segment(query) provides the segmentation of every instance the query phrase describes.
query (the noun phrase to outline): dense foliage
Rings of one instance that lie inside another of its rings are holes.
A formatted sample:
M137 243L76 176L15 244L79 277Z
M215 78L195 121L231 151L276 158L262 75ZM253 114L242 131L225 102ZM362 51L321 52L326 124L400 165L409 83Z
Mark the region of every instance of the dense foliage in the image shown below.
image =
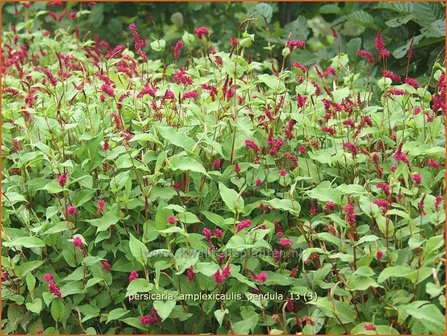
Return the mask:
M285 38L279 50L284 62L274 62L271 57L255 59L250 49L266 41L251 32L253 22L244 22L224 52L211 41L220 39L205 26L195 26L170 45L163 39L151 40L130 23L128 47L90 40L65 27L50 31L35 29L42 22L31 19L16 25L3 35L2 152L2 299L3 333L123 334L140 333L201 333L410 334L445 334L444 155L445 69L440 58L433 60L428 77L413 78L413 51L411 47L398 61L392 57L385 34L375 31L373 46L363 49L358 46L350 58L341 44L336 55L325 63L303 64L298 61L312 50L309 41ZM226 299L202 297L206 294L226 294ZM203 295L195 298L184 294Z

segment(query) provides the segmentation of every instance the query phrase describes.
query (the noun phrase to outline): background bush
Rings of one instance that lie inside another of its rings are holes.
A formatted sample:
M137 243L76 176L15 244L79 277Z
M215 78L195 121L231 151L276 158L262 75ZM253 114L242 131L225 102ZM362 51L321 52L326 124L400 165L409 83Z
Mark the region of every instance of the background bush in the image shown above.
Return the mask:
M280 46L289 38L308 40L309 50L300 54L299 61L304 64L316 63L333 58L340 48L346 51L351 61L351 66L358 63L360 59L354 54L360 48L373 49L376 32L381 30L394 58L389 60L391 68L401 63L413 39L414 55L410 67L414 77L428 76L431 70L430 66L437 57L444 59L445 7L444 2L421 2L371 3L365 2L329 3L296 3L291 2L269 3L249 3L237 2L220 3L200 2L182 3L169 2L165 3L97 3L75 22L80 31L81 36L88 38L98 37L114 45L130 41L130 34L127 27L132 22L136 24L143 36L153 39L163 38L169 44L177 40L182 36L185 29L190 31L197 26L207 26L213 33L211 38L219 49L229 49L232 36L237 36L240 23L249 18L256 18L249 26L249 32L256 33L257 38L248 54L253 58L258 59L266 58L272 55L281 60ZM24 15L32 16L40 14L33 29L49 28L54 25L54 20L42 12L49 9L59 14L64 10L57 6L47 7L46 2L32 3L26 14L20 4L4 4L3 15L3 26L5 30L10 25L21 21ZM88 3L74 3L66 4L67 14L61 24L62 27L72 27L74 23L67 19L69 11L88 9ZM266 50L266 41L270 42L270 46L277 46L272 51ZM331 29L335 29L337 36L335 43ZM297 55L292 55L291 61L297 60ZM16 11L20 11L22 15L15 15Z

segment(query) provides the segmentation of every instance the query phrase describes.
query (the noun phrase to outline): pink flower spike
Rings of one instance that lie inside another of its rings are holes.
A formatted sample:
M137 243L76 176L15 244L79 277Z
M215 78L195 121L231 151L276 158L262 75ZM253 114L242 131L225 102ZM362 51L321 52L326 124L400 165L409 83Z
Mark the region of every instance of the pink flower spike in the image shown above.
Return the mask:
M66 183L68 178L67 174L63 174L58 177L58 182L61 187L64 187Z
M214 281L215 281L217 285L218 284L222 283L224 279L223 278L221 274L220 270L217 270L213 275Z
M129 282L131 282L139 277L138 272L134 270L129 274L128 278Z
M196 274L194 270L194 266L190 266L187 270L186 273L187 271L187 278L189 282L192 282L195 278Z
M220 170L221 166L221 161L220 159L216 159L213 163L213 168L216 170Z
M175 96L174 92L170 90L166 90L164 97L165 100L171 100L175 99Z
M208 36L209 34L208 28L201 26L203 27L198 27L194 29L194 32L200 40L201 38L202 40L203 36Z
M267 281L267 274L266 272L262 272L258 274L254 274L252 277L253 280L258 283L263 283Z
M399 161L403 162L407 164L409 163L409 161L405 153L403 153L400 149L393 154L393 158L397 161Z
M333 202L330 201L328 202L324 205L324 210L328 211L326 212L330 212L334 211L335 207L336 204Z
M241 169L240 168L239 164L237 162L234 167L234 172L237 174L239 174Z
M439 195L437 197L436 195L435 202L435 207L436 211L439 211L440 210L440 206L443 200L443 196Z
M178 40L174 48L174 59L176 60L180 57L181 51L183 48L184 44L182 40Z
M213 229L213 233L216 238L222 238L223 236L223 231L220 229Z
M226 265L222 271L221 270L221 274L223 278L224 279L230 278L229 277L231 273L230 268L230 267L228 264L227 267Z
M211 231L210 229L205 227L202 231L202 233L205 237L207 241L211 241Z
M414 173L411 175L411 179L416 183L416 185L420 186L422 181L421 176L419 173Z
M389 88L389 93L393 95L405 95L407 93L406 90L401 89L391 88L390 90Z
M80 237L79 238L78 236L73 238L73 243L74 247L83 248L84 245L83 242Z
M374 324L370 323L367 323L364 325L364 329L368 331L372 331L376 330L376 326Z
M294 51L297 48L305 48L305 42L300 40L290 40L287 45L290 51Z
M176 218L173 216L169 216L167 219L168 223L172 225L176 223Z
M440 168L440 163L437 161L433 159L429 159L428 162L428 164L431 168L438 169Z
M145 315L140 318L140 323L144 325L153 325L157 323L158 321L151 315Z
M45 273L43 277L43 280L48 283L53 282L54 282L54 278L52 274L50 273Z
M279 241L279 245L287 249L290 249L292 246L292 242L287 238L283 238Z
M250 227L252 223L251 220L247 219L245 220L241 220L239 224L237 224L236 228L236 232L238 232L246 228Z
M105 207L105 201L101 199L99 199L97 203L97 213L98 215L102 215Z
M356 225L355 211L355 207L354 204L353 204L348 201L348 202L344 207L343 209L346 215L346 220L349 225L353 227Z
M416 80L412 78L408 77L405 79L405 83L411 86L415 89L418 89L419 88L419 84L417 80Z
M111 266L109 262L107 260L103 260L101 261L103 269L107 271L110 271L111 270Z
M245 146L252 149L253 151L258 152L260 151L258 150L260 150L258 146L253 140L249 139L245 140Z
M57 297L61 298L62 297L61 292L57 285L53 282L49 282L48 287L49 291Z
M383 40L381 36L381 32L379 31L376 36L375 41L375 46L376 48L379 52L384 49L384 44Z
M387 195L391 194L390 193L390 187L387 183L383 182L380 182L376 184L376 187L382 190L382 192L383 192Z
M369 62L367 63L371 63L370 64L374 63L374 58L372 54L368 51L362 49L357 51L357 55L363 58Z
M75 207L72 205L71 205L67 207L67 213L70 215L75 215L77 212L76 207Z

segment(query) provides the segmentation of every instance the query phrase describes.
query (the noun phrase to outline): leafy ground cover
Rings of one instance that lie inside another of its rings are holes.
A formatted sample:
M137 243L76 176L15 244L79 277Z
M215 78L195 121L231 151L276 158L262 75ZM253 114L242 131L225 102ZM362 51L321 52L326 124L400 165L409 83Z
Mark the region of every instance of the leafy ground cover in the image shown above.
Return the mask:
M445 334L444 155L445 69L438 58L429 77L424 83L410 77L411 47L397 70L386 67L391 56L378 31L373 49L355 51L361 66L354 69L343 49L325 65L294 62L288 68L269 59L252 59L247 56L256 36L249 33L250 22L243 22L230 50L215 50L207 27L198 27L170 45L164 40L146 40L131 23L132 46L110 46L102 40L92 41L65 30L32 31L33 19L3 33L2 143L2 270L3 332L8 333L188 333L204 333L409 334ZM285 60L309 48L305 41L291 40L278 47ZM185 294L215 294L233 296L222 299L180 297Z

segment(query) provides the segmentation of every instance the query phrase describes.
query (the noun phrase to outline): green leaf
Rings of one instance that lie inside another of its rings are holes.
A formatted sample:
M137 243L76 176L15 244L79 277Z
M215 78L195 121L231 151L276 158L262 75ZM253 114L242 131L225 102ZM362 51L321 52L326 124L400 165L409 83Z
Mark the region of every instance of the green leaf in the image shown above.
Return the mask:
M357 10L347 16L349 21L352 22L356 23L360 25L368 28L375 29L377 28L373 16L367 12L362 10Z
M59 185L58 181L53 180L48 183L48 184L44 186L43 190L47 190L48 192L48 193L52 194L61 192L65 189Z
M285 32L284 36L289 36L290 33L291 35L291 39L297 39L306 40L310 33L306 17L302 15L299 15L295 20L291 22L286 24L284 27L284 32Z
M97 284L102 282L104 280L101 278L95 277L93 278L88 280L84 288L85 289L87 289Z
M270 4L261 2L261 3L256 4L249 12L250 15L254 15L257 19L259 21L258 24L262 25L266 19L267 23L270 23L273 13L273 9L271 5Z
M107 211L102 217L97 219L87 220L92 225L97 227L97 232L105 231L109 229L109 227L118 223L120 219L116 212L112 211Z
M176 305L176 301L174 300L163 302L165 301L154 301L153 305L157 312L160 317L161 317L162 321L169 317L169 316Z
M160 52L164 50L166 45L166 41L163 39L159 39L161 40L152 41L154 42L150 43L151 48L155 51Z
M422 26L426 26L431 24L431 23L441 19L445 19L444 13L445 11L440 3L435 3L423 2L419 3L413 3L413 13L418 23Z
M109 312L107 317L106 324L107 324L112 321L117 320L126 315L131 311L121 308L116 308Z
M335 190L335 189L330 187L330 185L323 182L315 188L307 192L307 195L311 198L317 199L318 200L322 202L327 202L331 201L337 204L340 203L340 193Z
M358 245L368 242L373 242L379 240L379 237L378 237L374 235L368 235L360 238L355 245L357 246Z
M390 266L386 268L382 271L378 277L378 282L381 283L387 280L388 278L393 277L406 277L412 270L412 268L408 266L398 265L400 266Z
M154 285L143 278L139 278L137 279L136 279L131 282L130 283L127 288L126 297L137 294L138 293L147 293L151 291L153 289Z
M91 305L87 304L77 307L76 310L78 311L84 316L81 321L82 322L84 322L92 318L98 317L100 313L100 309Z
M222 310L223 309L219 309L214 312L214 315L219 324L219 326L222 326L223 318L224 320L225 315L229 313L228 309Z
M259 81L265 84L271 89L275 91L280 93L286 90L286 88L283 80L275 76L267 74L261 74L263 75L258 75L258 77Z
M51 304L51 316L52 316L54 321L58 322L62 322L62 320L65 314L65 306L61 299L55 299Z
M350 290L354 291L358 290L362 291L366 290L371 287L379 287L375 280L374 280L368 276L353 276L351 280L349 281L348 285Z
M42 305L42 301L40 298L36 298L30 303L26 303L26 308L30 311L36 314L39 314L42 310L43 306Z
M237 335L246 335L251 333L249 332L253 332L259 320L259 315L252 315L252 316L241 321L235 322L237 323L232 324L233 329Z
M242 236L238 235L233 235L225 246L224 250L228 250L243 251L254 246L255 245L248 244L246 243L244 238Z
M338 14L340 11L340 7L336 3L334 4L326 4L321 6L319 10L321 14Z
M140 318L130 317L122 320L121 322L123 322L131 326L143 331L147 330L147 328L141 324L141 323L139 319Z
M20 265L16 268L16 272L19 278L21 278L25 276L30 272L40 267L46 261L39 260L35 260L33 261L25 262Z
M219 215L205 210L206 211L202 211L202 214L211 222L216 225L220 227L225 228L225 219Z
M361 266L356 269L356 271L352 274L354 275L367 276L369 277L375 275L375 273L373 269L371 267L367 266Z
M288 199L280 199L276 198L266 202L264 202L272 206L273 208L287 211L296 216L298 216L300 212L301 208L299 203L297 201Z
M30 273L28 273L25 278L27 286L29 291L33 291L35 287L36 282L36 278Z
M19 237L10 242L4 242L3 245L6 246L21 247L30 248L43 247L45 246L44 242L40 239L36 237Z
M146 245L137 239L131 234L130 235L129 248L134 258L144 266L146 263L149 250L148 249Z
M76 205L74 206L79 207L86 203L92 199L96 192L95 190L91 190L83 189L76 193L74 197L73 198L73 205Z
M347 53L350 59L353 60L357 59L360 56L357 56L357 52L360 48L361 50L361 38L355 37L357 38L353 38L347 43L346 48Z
M212 276L218 269L219 271L219 267L216 263L212 262L199 262L195 265L195 269L198 273L199 272L208 277Z
M169 159L169 164L172 170L188 171L195 172L208 176L209 176L202 164L197 161L196 160L181 153L174 156Z
M198 217L194 214L190 212L184 212L179 214L176 216L180 219L179 220L187 224L200 223L200 221Z
M356 315L354 310L349 304L339 301L333 300L335 301L331 301L326 297L322 297L313 302L311 301L307 303L316 306L320 308L324 315L329 317L333 317L337 316L341 322L346 324L352 322L356 319Z
M267 273L267 280L264 285L271 286L275 285L284 286L288 286L292 284L293 283L293 279L286 275L269 271Z
M418 308L414 307L408 307L405 309L411 317L423 324L426 329L431 333L437 335L442 335L446 333L445 317L434 304L428 304Z
M251 281L246 277L240 273L240 266L234 267L232 264L231 269L231 276L241 283L249 286L256 289L257 287L257 285L252 281Z
M342 184L335 188L335 189L341 193L344 194L362 194L366 193L366 191L364 187L360 185L356 184L352 184L346 185L348 184Z
M425 37L440 38L444 36L445 34L445 28L446 26L445 19L441 19L431 23L430 26L422 27L421 32Z
M334 101L337 103L341 103L343 99L344 99L348 97L350 93L350 91L348 87L342 87L344 88L337 89L333 91L332 92Z
M82 282L80 281L72 281L62 286L60 289L63 298L70 295L82 293L83 289Z
M219 187L220 195L225 204L229 210L230 210L234 213L238 212L242 212L244 208L244 201L242 197L234 190L227 187L222 183L219 183Z
M3 201L8 204L13 205L19 202L27 202L26 198L23 195L16 192L14 192L10 191L5 193Z
M173 127L157 126L156 129L160 136L162 137L170 143L178 147L182 148L188 152L192 152L192 150L196 145L196 141L186 135L186 129L177 129Z
M189 235L185 232L185 230L179 227L174 226L166 229L160 230L156 230L160 233L166 234L173 233L177 233L187 236L185 235Z
M82 264L88 267L90 267L99 262L102 260L103 260L103 258L96 256L87 256L82 260Z

